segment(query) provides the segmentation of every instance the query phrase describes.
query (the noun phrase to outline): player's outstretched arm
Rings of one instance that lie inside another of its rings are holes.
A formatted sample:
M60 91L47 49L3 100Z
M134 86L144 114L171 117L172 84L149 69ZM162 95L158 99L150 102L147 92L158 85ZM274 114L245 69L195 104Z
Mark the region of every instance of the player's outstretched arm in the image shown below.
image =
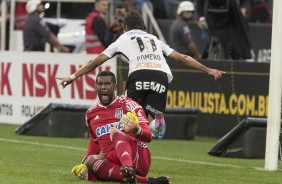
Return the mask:
M64 88L68 85L72 83L72 81L81 76L90 72L95 69L109 59L110 58L106 55L102 53L95 58L96 59L91 60L86 64L83 66L77 71L73 74L68 77L57 77L58 80L60 80L60 85Z
M189 56L181 54L175 51L174 51L169 55L169 59L170 58L186 66L202 71L208 74L213 76L215 80L217 80L226 72L215 69L209 68L199 62L193 58Z

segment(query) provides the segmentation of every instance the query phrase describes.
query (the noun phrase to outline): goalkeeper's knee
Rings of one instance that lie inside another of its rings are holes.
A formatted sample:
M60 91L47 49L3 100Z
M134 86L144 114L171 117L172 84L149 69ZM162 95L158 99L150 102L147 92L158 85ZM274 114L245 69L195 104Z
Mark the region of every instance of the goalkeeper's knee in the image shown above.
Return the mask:
M103 157L98 155L91 155L86 159L85 163L88 169L88 170L92 170L94 161L99 159L103 159Z

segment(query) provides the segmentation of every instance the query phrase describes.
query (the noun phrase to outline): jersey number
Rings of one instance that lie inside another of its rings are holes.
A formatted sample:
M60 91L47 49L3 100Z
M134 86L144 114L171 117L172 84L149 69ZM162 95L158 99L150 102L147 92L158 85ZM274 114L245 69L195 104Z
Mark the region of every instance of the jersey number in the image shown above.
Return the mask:
M146 37L143 38L146 39L145 42L145 44L144 45L144 43L141 37L131 37L131 41L132 40L136 39L137 42L140 50L141 52L145 49L145 45L146 44L151 44L151 47L154 53L155 49L156 51L157 49L155 42L152 38Z

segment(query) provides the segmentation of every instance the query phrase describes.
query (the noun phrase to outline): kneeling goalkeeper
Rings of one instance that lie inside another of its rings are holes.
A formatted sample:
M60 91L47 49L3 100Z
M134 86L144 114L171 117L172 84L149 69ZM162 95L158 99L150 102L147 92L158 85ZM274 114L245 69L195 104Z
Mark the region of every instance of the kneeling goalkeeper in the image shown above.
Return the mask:
M111 72L107 71L103 71L97 75L95 89L99 97L100 102L88 109L86 113L86 122L89 128L90 134L90 138L87 153L82 163L74 167L72 171L77 177L91 181L114 181L130 183L149 183L151 184L158 183L169 184L169 177L163 176L157 178L151 177L147 177L151 162L151 157L149 149L145 143L152 141L152 136L148 126L148 122L143 109L140 105L131 99L125 96L116 96L115 91L117 87L115 75ZM102 155L98 154L102 151Z

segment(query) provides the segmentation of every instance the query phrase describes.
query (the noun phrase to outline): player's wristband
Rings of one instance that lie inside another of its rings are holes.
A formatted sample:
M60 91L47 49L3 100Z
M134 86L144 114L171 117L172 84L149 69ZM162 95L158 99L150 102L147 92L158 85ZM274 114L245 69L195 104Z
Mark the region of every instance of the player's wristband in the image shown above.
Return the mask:
M69 76L71 80L77 79L76 78L75 74L73 74Z
M85 157L84 157L81 162L83 164L85 164L85 162L87 158Z
M132 132L136 135L140 135L142 131L142 128L140 127L134 132Z

